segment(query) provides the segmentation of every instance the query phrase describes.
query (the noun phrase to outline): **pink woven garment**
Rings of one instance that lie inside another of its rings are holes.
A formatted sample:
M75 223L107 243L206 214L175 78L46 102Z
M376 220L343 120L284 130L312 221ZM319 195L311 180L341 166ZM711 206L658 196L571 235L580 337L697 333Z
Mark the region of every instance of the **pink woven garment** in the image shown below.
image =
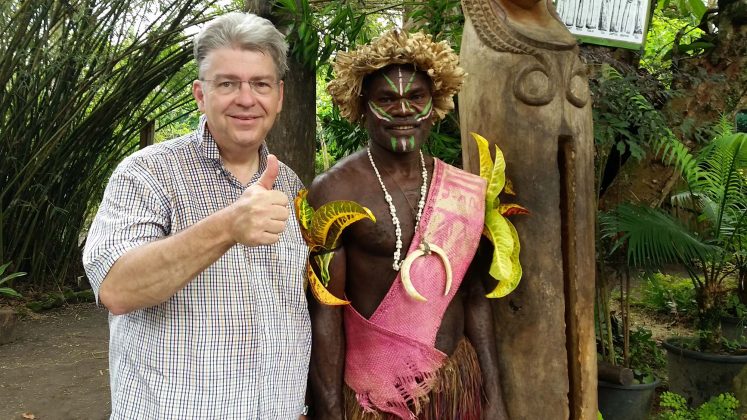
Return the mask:
M442 260L434 254L418 258L412 265L410 273L413 285L428 301L419 303L407 294L398 275L389 291L369 320L365 319L351 305L346 306L344 316L346 343L345 381L356 393L357 400L366 411L376 410L391 413L403 419L415 419L420 409L420 399L426 396L433 387L437 371L443 364L447 356L433 346L445 311L458 289L477 248L483 227L485 187L485 181L481 178L465 172L436 160L430 190L420 224L420 231L416 232L409 248L408 254L416 249L422 241L440 246L447 253L452 267L453 282L450 293L444 297L446 274Z

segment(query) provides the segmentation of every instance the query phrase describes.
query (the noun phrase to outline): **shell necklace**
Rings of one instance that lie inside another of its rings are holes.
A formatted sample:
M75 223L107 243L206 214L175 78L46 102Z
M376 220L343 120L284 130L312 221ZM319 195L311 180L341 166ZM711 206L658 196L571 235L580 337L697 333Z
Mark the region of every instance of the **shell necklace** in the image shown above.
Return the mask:
M383 181L379 171L374 161L369 147L367 150L368 157L376 176L383 191L385 200L389 207L389 211L395 228L396 242L396 246L394 254L392 267L395 271L399 271L402 264L401 258L402 242L402 235L400 223L397 214L396 207L394 206L392 198L387 189ZM422 150L419 152L422 171L422 184L420 190L420 198L416 215L414 232L417 232L420 220L425 204L427 189L427 179L428 175Z

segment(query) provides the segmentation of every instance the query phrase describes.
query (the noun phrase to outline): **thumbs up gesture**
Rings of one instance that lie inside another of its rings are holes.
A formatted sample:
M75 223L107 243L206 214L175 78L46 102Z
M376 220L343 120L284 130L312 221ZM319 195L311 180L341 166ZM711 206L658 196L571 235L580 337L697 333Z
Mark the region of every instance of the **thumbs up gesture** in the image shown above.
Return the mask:
M269 245L278 241L280 233L284 231L289 214L288 199L285 193L272 189L279 170L279 165L277 157L273 155L267 155L267 166L257 182L247 188L237 201L230 206L232 215L230 229L234 241L248 246Z

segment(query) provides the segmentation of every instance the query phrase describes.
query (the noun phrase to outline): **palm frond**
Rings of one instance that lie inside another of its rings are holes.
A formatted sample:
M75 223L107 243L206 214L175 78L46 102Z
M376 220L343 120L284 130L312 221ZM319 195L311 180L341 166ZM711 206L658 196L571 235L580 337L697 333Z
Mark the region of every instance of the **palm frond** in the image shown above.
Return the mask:
M609 212L600 214L599 219L601 233L603 238L609 238L616 242L612 252L621 248L625 250L629 263L636 267L657 268L667 263L676 262L690 264L691 261L705 258L720 251L718 247L705 243L680 222L662 211L646 207L624 204Z

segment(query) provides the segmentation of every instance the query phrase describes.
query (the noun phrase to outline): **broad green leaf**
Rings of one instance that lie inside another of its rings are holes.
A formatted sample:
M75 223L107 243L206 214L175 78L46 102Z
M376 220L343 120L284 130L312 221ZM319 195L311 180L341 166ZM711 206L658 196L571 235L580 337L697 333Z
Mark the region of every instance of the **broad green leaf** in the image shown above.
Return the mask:
M333 201L323 204L314 214L311 221L310 237L312 237L313 243L321 245L326 249L330 250L338 247L341 234L346 227L355 222L364 219L368 219L374 222L376 221L374 216L369 209L362 206L352 201Z
M490 275L497 280L501 281L510 278L512 274L512 266L510 257L514 247L514 241L508 221L496 211L491 211L486 214L485 225L489 233L489 238L494 246L493 256L490 268Z
M503 189L506 180L505 173L506 164L504 157L500 149L496 144L495 149L495 159L493 165L491 178L487 188L487 198L490 203L498 204L497 197Z
M517 231L510 221L506 220L506 222L510 230L510 234L513 240L513 249L509 258L511 266L511 273L509 277L501 280L493 291L485 296L489 298L499 298L507 295L516 289L521 279L523 272L519 259L520 249L520 243Z
M705 3L701 0L686 0L688 11L692 14L696 21L700 21L707 9Z
M0 288L0 295L3 295L13 297L22 298L22 295L13 289L11 288L3 287L5 288Z
M480 168L480 176L484 179L489 183L492 175L492 170L493 164L489 149L489 142L485 138L478 134L473 132L469 132L474 138L477 145L478 149Z
M0 275L2 275L9 266L10 266L11 262L9 262L0 266Z

